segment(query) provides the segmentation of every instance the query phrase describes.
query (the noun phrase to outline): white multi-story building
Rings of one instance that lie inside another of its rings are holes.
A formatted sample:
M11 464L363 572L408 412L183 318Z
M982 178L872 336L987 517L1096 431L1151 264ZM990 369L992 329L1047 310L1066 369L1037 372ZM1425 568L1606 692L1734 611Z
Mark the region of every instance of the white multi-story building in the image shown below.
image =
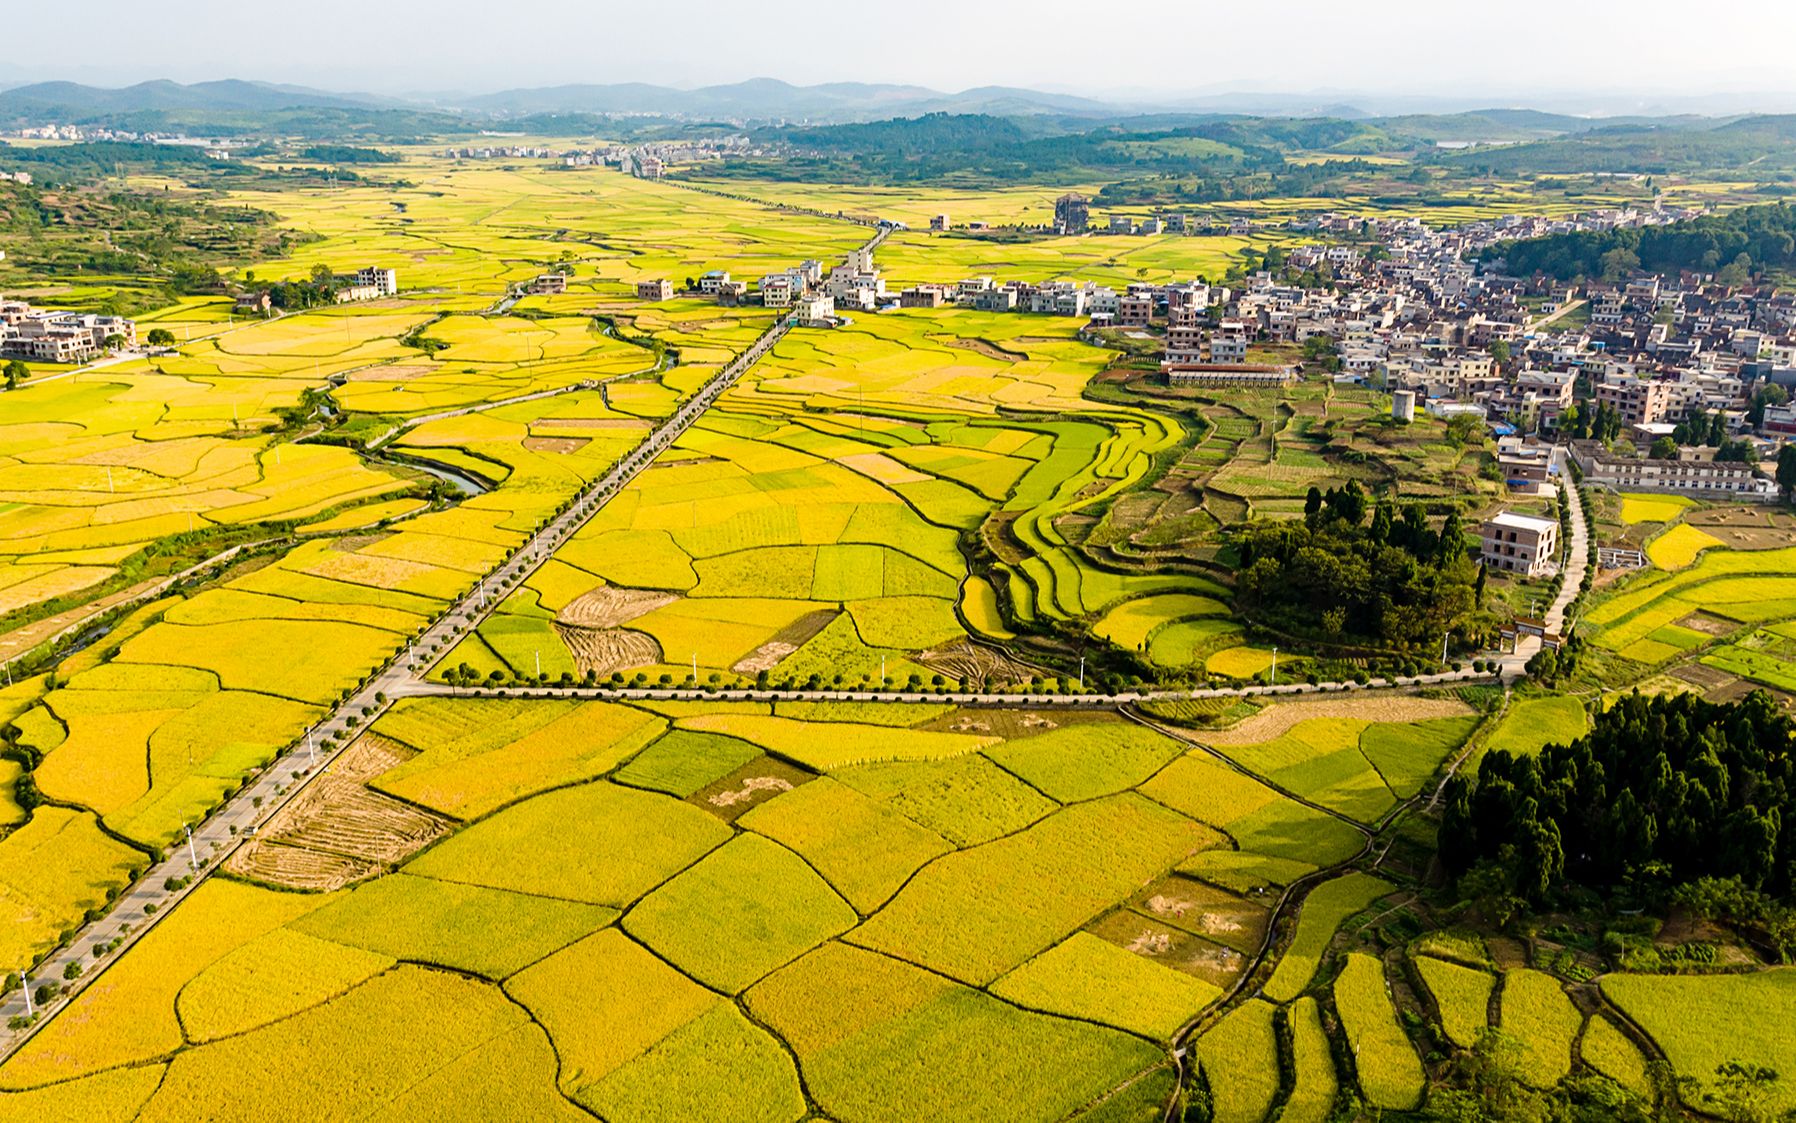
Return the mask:
M1492 568L1533 577L1543 576L1554 572L1558 547L1559 524L1556 520L1504 511L1489 519L1482 528L1482 559Z
M373 266L360 269L354 276L355 285L374 288L379 296L390 297L397 294L397 274L395 269Z

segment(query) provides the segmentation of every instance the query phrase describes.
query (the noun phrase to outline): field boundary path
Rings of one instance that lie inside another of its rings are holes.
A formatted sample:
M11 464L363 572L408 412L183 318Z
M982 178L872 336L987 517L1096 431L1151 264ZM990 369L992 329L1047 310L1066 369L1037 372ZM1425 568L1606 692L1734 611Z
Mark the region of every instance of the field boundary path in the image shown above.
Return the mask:
M276 758L133 882L102 916L80 925L60 948L33 969L24 986L0 999L0 1014L10 1027L0 1033L0 1061L14 1053L125 951L178 905L245 840L289 803L353 740L353 731L409 691L417 670L434 662L433 647L447 653L456 637L473 626L497 605L501 593L525 579L704 413L707 408L786 334L791 321L782 317L600 478L576 495L562 512L539 529L417 637L390 657L347 699L296 738L293 750ZM41 984L66 985L66 992L39 1007L28 992ZM29 1013L37 1020L15 1031L10 1022Z

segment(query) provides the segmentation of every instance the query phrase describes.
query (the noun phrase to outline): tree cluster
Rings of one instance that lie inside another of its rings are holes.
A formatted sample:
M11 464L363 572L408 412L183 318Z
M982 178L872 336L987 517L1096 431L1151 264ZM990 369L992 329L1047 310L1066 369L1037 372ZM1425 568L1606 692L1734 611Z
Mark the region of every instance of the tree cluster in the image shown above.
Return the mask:
M1500 244L1492 248L1490 255L1504 259L1510 272L1523 275L1542 274L1565 280L1592 278L1616 280L1634 270L1673 274L1685 270L1709 273L1733 270L1723 281L1742 284L1750 274L1796 267L1796 208L1783 202L1749 207L1658 226L1595 231L1580 231Z
M1385 500L1373 505L1356 481L1342 488L1309 492L1304 521L1250 525L1236 539L1240 567L1237 582L1237 603L1269 623L1292 633L1371 638L1401 648L1434 649L1446 633L1463 627L1477 606L1478 567L1468 557L1459 514L1450 512L1438 533L1422 507L1414 504L1398 509Z
M1456 877L1476 870L1497 871L1517 898L1540 904L1569 882L1600 891L1664 889L1706 878L1735 879L1748 891L1785 899L1796 886L1796 833L1782 827L1796 812L1796 725L1766 694L1757 691L1739 703L1717 705L1688 694L1670 698L1630 695L1596 716L1592 732L1567 745L1550 745L1535 756L1513 754L1498 745L1482 758L1476 777L1454 776L1446 787L1438 853Z

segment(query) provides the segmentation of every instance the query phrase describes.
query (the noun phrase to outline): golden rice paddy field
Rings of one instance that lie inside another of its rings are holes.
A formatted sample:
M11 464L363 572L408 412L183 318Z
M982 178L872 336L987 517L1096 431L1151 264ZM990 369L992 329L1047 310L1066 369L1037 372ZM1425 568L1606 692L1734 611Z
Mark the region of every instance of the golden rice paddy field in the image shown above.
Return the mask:
M1113 713L833 702L634 702L441 694L403 699L377 715L342 761L0 1066L0 1117L112 1119L425 1117L656 1120L1160 1119L1176 1088L1175 1047L1212 1092L1217 1120L1326 1119L1345 1098L1405 1111L1424 1093L1429 1033L1469 1042L1489 1019L1530 1036L1529 1072L1597 1071L1644 1082L1638 1046L1604 1019L1584 1023L1550 976L1417 942L1413 977L1355 942L1402 904L1399 872L1353 872L1392 809L1428 790L1484 720L1456 697L1314 700L1199 735ZM307 525L214 580L133 606L95 643L0 692L0 710L41 758L31 777L45 804L0 803L0 971L26 968L392 653L767 325L765 314L684 300L637 304L633 280L729 268L746 277L858 244L866 230L619 176L414 159L414 187L298 192L257 201L321 237L267 274L396 263L399 298L239 326L198 300L168 310L180 354L39 383L8 398L0 488L16 606L115 579L131 550L205 526ZM580 675L858 685L879 678L993 684L1039 673L1004 646L1040 623L1186 665L1257 669L1219 586L1189 576L1109 572L1068 545L1056 520L1107 504L1186 436L1175 417L1087 400L1082 390L1107 359L1060 321L944 310L861 316L834 332L795 331L433 668L507 679ZM1596 608L1617 632L1762 576L1711 549ZM346 431L384 439L379 460L269 424L331 379ZM891 245L892 271L949 276L980 269L951 243L911 235ZM1185 246L1144 240L1094 280L1205 270ZM1656 1029L1646 989L1604 985L1679 1065L1708 1063L1676 1026ZM496 309L507 286L560 261L574 270L569 293ZM454 497L414 486L419 462L485 480L486 490ZM1049 250L984 270L1077 272ZM1027 216L1039 192L977 203ZM446 346L427 353L399 341L418 330ZM1741 604L1779 595L1762 583L1739 591Z

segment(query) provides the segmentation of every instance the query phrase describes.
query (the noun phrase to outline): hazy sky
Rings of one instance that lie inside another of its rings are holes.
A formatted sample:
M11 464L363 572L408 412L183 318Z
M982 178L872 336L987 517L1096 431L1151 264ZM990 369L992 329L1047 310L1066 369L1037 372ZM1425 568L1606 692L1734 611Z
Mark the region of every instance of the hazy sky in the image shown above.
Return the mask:
M472 91L573 82L641 81L690 86L770 75L800 84L846 80L918 83L948 90L1000 83L1081 92L1203 93L1221 90L1337 90L1507 97L1509 103L1580 91L1670 96L1796 90L1787 50L1796 42L1796 5L1787 0L1506 0L1497 4L1459 0L1292 0L1222 4L1154 0L1135 4L1066 0L903 0L865 4L696 0L511 0L312 0L299 4L260 4L231 0L81 0L69 5L20 2L6 6L7 39L49 44L44 51L8 51L0 61L0 81L62 78L116 85L159 76L185 81L232 77L381 92Z

